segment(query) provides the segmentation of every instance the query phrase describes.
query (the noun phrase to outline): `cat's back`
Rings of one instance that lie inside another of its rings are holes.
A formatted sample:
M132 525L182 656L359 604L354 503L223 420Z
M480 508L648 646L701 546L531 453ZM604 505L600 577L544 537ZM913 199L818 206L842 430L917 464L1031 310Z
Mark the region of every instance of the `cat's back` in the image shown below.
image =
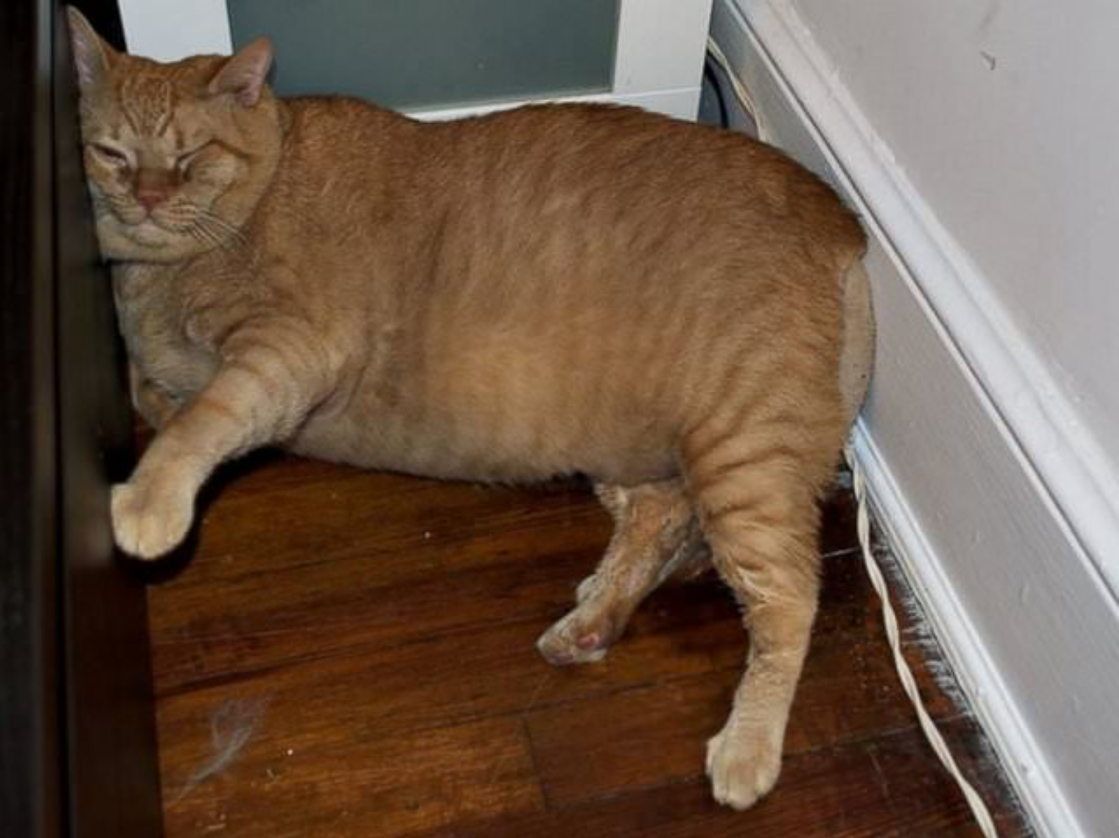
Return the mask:
M349 193L364 194L371 200L379 200L384 191L409 178L410 166L423 129L418 123L395 112L358 99L340 96L308 96L283 99L284 154L276 176L277 184L289 198L306 200L317 195L333 201Z
M705 230L721 236L746 226L783 243L801 238L847 262L850 253L862 251L866 239L855 217L824 182L778 150L739 133L670 118L631 107L599 104L551 104L530 106L427 128L447 150L430 156L430 177L454 186L462 201L491 204L507 216L519 210L529 219L560 220L605 232L640 224L663 232L670 224L688 229L692 243Z
M736 133L679 121L633 108L598 105L540 105L442 125L424 126L424 167L415 182L426 203L418 214L438 233L431 238L433 291L453 302L446 308L462 314L462 322L534 337L550 327L547 314L560 316L567 332L590 341L607 329L641 333L662 324L648 321L650 311L670 320L684 309L714 325L712 337L721 341L743 335L758 310L772 301L778 328L804 321L834 332L842 294L838 277L864 253L866 237L856 218L826 184L777 150Z
M829 187L778 151L737 133L675 120L634 108L595 104L534 105L452 122L424 123L362 101L341 97L308 97L285 100L287 126L284 156L268 211L300 230L313 241L332 242L347 238L370 243L376 257L409 261L408 249L429 248L433 229L450 263L471 264L482 246L494 265L526 264L542 277L558 264L578 259L591 277L620 259L632 266L635 255L661 265L684 243L691 254L721 261L732 258L747 273L758 260L804 252L824 266L848 265L866 243L860 225Z

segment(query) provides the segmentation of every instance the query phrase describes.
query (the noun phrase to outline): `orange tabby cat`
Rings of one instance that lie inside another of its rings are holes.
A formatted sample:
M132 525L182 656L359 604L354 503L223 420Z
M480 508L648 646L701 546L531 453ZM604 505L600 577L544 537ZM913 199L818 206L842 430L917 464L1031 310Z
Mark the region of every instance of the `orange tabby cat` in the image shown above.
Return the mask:
M578 607L541 638L541 651L555 663L596 659L619 633L641 598L666 576L709 558L742 603L752 640L748 667L726 726L708 744L707 768L717 800L743 809L769 790L779 774L783 735L816 609L818 499L829 486L846 431L863 398L871 357L871 320L860 225L826 186L780 154L745 137L624 108L585 105L532 107L460 122L426 125L359 101L337 98L276 99L265 83L272 48L258 39L230 59L205 55L166 65L113 52L72 12L85 158L103 253L111 260L121 324L131 356L136 405L160 431L129 481L112 492L113 531L122 550L145 559L160 556L180 543L191 524L196 493L218 463L260 446L278 444L302 454L369 467L480 481L532 481L581 471L593 478L618 527L600 569L580 587Z

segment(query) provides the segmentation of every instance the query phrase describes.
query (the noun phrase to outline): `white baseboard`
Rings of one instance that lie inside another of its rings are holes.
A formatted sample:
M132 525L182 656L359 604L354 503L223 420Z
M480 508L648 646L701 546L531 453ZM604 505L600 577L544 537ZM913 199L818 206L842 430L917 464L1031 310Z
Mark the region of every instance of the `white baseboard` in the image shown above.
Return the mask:
M712 32L738 73L748 83L776 143L838 186L864 218L872 239L868 260L879 324L878 364L870 401L856 436L856 450L868 477L873 503L975 713L987 731L1040 835L1060 838L1118 835L1119 818L1119 616L1114 577L1105 562L1119 543L1119 519L1107 490L1113 476L1097 469L1077 440L1060 439L1060 405L1044 370L1019 346L1004 314L983 291L984 285L905 177L839 80L791 5L783 0L716 0Z
M992 659L934 548L927 538L927 529L915 515L915 510L898 485L865 425L858 425L853 445L868 486L872 515L890 544L934 635L949 658L952 670L978 721L991 738L1029 816L1041 835L1078 837L1090 834L1078 825L1025 719L1020 715L1011 690L1002 677L997 662Z

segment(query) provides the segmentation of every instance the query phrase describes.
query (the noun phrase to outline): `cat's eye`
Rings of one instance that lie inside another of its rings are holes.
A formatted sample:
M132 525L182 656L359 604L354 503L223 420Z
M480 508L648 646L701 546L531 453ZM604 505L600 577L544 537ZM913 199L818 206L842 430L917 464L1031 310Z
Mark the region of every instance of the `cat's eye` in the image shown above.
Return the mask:
M175 166L181 173L185 173L190 166L199 155L213 145L213 141L207 141L187 152L180 154L175 161Z
M95 154L111 165L127 165L129 161L128 156L122 151L113 147L97 143L92 143L91 147Z

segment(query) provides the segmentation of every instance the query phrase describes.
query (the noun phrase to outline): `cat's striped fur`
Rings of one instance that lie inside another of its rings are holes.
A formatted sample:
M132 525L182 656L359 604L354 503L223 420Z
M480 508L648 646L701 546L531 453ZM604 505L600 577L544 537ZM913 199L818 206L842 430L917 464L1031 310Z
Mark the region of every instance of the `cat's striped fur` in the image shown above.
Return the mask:
M747 671L725 728L708 745L708 768L718 800L746 807L776 782L785 725L817 606L817 501L829 486L847 428L863 398L871 357L871 323L860 225L826 186L778 152L740 136L627 109L598 106L533 107L456 123L422 124L358 101L326 98L278 101L264 84L271 48L259 40L231 59L202 56L167 66L113 53L75 13L72 22L81 90L86 161L103 250L111 258L121 323L133 365L137 405L160 431L128 483L114 489L113 516L117 543L130 554L152 559L179 544L191 524L195 494L217 464L260 445L279 444L303 454L371 467L482 481L530 481L580 471L594 478L619 527L601 569L580 588L580 606L541 638L541 650L555 663L599 658L643 596L663 578L707 556L741 601L752 640Z

